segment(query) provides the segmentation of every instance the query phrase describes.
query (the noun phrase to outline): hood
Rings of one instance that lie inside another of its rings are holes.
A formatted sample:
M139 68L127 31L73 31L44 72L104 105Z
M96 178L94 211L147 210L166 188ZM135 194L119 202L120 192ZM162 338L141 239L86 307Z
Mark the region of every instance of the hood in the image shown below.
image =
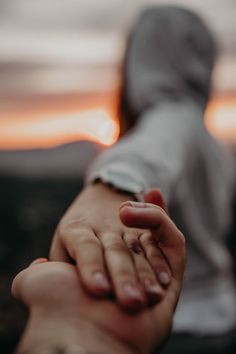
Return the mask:
M124 79L121 97L121 103L120 108L125 117L133 123L142 112L151 105L156 104L162 100L169 99L180 99L189 97L197 101L204 107L206 104L209 96L211 84L211 77L216 51L215 43L211 34L200 18L190 11L179 7L171 6L161 6L148 9L141 14L127 42L127 49L124 61L123 70Z

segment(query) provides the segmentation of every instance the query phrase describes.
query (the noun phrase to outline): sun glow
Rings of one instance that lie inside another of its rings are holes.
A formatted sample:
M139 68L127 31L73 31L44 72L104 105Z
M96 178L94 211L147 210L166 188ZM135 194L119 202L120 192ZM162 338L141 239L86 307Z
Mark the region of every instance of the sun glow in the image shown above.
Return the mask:
M119 127L118 120L114 116L112 107L98 104L91 107L91 104L84 107L63 108L63 101L57 111L49 109L45 106L43 111L36 109L32 111L25 112L20 109L12 114L4 115L3 111L0 123L0 149L14 150L51 148L56 146L81 140L85 140L109 146L117 141L119 134ZM221 140L234 143L236 142L236 96L224 97L214 98L209 104L206 111L205 120L207 128L212 135ZM57 102L58 107L61 102Z
M26 118L19 117L1 122L1 130L0 149L26 149L49 148L68 143L80 140L87 140L107 146L111 145L117 140L119 133L119 125L105 109L101 109L89 109L77 112L60 114L49 116Z
M236 142L236 97L223 97L221 98L215 98L210 102L206 111L205 119L206 125L210 133L218 139L234 143Z

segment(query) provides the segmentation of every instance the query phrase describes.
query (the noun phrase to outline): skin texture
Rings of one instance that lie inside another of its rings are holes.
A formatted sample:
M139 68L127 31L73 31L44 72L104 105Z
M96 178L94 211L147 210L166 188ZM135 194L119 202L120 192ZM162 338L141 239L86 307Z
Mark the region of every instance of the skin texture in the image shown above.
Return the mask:
M17 354L28 352L35 354L50 353L50 349L61 348L66 351L74 353L79 348L89 352L94 352L100 354L108 354L111 350L115 354L149 353L156 346L160 348L169 333L174 312L180 293L185 263L185 250L184 237L168 217L164 210L157 206L150 204L139 204L131 202L123 203L120 207L120 216L122 221L130 227L150 228L154 235L161 234L160 239L162 251L171 272L171 279L168 287L163 290L163 299L159 304L153 307L147 307L137 313L128 313L122 310L114 300L107 298L99 298L89 295L81 285L80 275L77 268L71 264L60 262L49 262L44 259L36 260L31 266L19 273L13 281L12 290L13 295L25 304L30 309L30 318L25 332L17 350Z
M147 303L152 304L158 303L163 295L163 289L169 285L171 274L169 266L159 246L159 241L150 230L138 226L130 228L130 224L125 225L120 219L119 214L120 203L130 200L130 195L118 193L102 183L99 183L86 187L72 205L60 222L54 236L50 253L50 260L70 262L74 260L78 267L83 285L87 291L94 295L105 296L113 291L119 303L123 308L131 310L138 310L144 307ZM166 207L159 189L154 189L145 194L145 201L158 205L164 210Z

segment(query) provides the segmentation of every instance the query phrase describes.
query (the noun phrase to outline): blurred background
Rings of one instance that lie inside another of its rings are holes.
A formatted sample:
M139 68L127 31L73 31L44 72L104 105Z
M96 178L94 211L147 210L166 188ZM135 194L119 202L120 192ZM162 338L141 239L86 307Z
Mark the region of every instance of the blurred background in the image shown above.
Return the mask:
M119 0L0 0L0 257L0 353L10 353L24 324L26 314L10 297L11 278L33 258L47 255L50 241L59 218L82 187L83 175L87 166L100 150L114 143L119 136L119 122L116 108L121 80L120 69L125 48L127 34L141 9L151 4L180 4L194 10L201 16L212 30L218 41L220 53L214 73L212 98L206 111L205 122L210 133L236 151L236 0L182 0L177 1Z

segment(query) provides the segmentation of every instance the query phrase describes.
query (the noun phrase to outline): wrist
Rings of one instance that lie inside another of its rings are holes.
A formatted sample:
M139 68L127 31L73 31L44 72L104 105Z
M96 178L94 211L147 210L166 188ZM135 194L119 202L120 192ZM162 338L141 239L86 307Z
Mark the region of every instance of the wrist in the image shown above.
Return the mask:
M136 350L125 343L103 328L98 325L93 323L87 319L81 318L80 320L69 317L65 320L59 316L49 315L47 311L42 311L38 309L32 311L24 334L17 349L16 354L27 354L31 353L38 354L57 354L62 353L69 354L73 353L78 354L110 354L111 352L115 354L137 354Z
M94 199L95 197L102 198L101 201L105 199L110 199L111 197L115 200L122 202L128 200L136 200L135 194L115 187L112 184L106 183L100 180L96 180L93 184L88 185L80 195L80 199L86 197L86 199L90 197Z
M104 182L103 180L99 179L98 179L93 182L94 187L95 186L99 186L99 188L100 188L107 191L107 193L111 193L113 194L122 196L127 198L130 200L136 200L136 197L134 192L123 189L109 182Z

